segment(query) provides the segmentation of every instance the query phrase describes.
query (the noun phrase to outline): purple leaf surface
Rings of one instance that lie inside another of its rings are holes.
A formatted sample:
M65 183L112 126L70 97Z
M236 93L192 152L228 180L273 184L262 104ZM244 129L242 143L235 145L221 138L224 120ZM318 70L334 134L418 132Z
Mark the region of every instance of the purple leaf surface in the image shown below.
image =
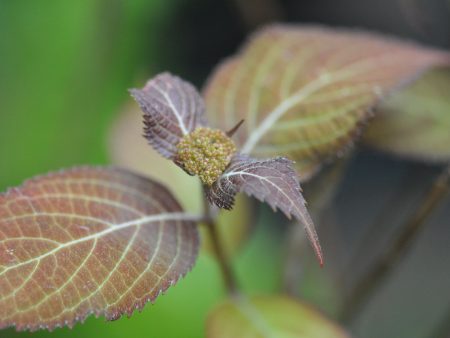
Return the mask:
M198 127L206 125L203 100L194 86L178 77L165 72L160 74L148 81L143 89L131 89L130 93L140 106L144 113L144 136L153 147L163 156L172 160L177 152L176 146L183 137L193 131Z
M221 208L231 209L233 205L235 196L238 192L242 191L249 195L269 204L274 210L278 208L289 218L294 217L304 225L309 239L313 247L320 264L323 265L323 257L317 234L315 230L313 222L305 206L305 201L301 193L301 189L297 175L293 167L293 162L285 158L281 157L265 160L258 160L241 154L235 156L231 161L230 165L220 178L207 190L207 196L210 202Z

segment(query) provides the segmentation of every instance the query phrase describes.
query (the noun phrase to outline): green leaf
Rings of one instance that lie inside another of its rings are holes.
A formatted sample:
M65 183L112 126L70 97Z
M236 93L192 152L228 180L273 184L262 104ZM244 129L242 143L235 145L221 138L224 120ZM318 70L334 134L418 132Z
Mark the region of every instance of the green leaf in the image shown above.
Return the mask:
M199 242L195 216L184 213L178 203L162 185L120 169L80 167L50 174L32 179L0 196L0 328L14 325L19 330L45 328L51 329L65 325L72 326L78 321L83 321L89 314L104 315L109 320L114 320L125 314L131 315L134 310L143 308L148 301L153 301L170 286L174 284L192 268L197 256Z
M318 170L325 161L340 154L353 143L363 123L370 115L370 111L380 99L401 85L413 79L423 70L435 65L450 63L450 54L359 31L311 27L276 25L267 27L255 34L237 55L224 62L211 76L204 92L209 122L223 130L227 130L240 120L245 119L245 124L237 133L237 140L242 152L265 158L283 155L295 160L303 182Z
M248 298L237 298L232 300L228 300L218 306L209 315L206 328L207 338L230 338L234 337L273 338L342 338L350 336L344 330L326 318L321 314L309 306L284 296L259 296Z
M381 113L370 123L364 136L365 143L377 149L401 156L421 161L438 162L448 162L450 158L450 68L437 68L426 73L421 79L390 98L377 109Z

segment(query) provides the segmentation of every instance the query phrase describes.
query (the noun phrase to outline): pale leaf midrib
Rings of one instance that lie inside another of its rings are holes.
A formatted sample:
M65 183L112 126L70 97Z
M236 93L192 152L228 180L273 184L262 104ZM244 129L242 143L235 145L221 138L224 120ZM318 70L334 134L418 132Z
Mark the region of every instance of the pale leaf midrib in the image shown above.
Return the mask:
M142 224L149 223L167 221L195 221L199 220L199 216L185 213L168 213L156 215L146 216L139 219L132 220L115 226L111 228L108 228L102 231L88 236L82 237L72 241L66 242L55 248L39 256L34 257L26 261L21 262L17 264L9 266L0 272L0 276L8 271L30 263L37 260L40 260L57 252L60 250L76 244L82 243L89 240L101 238L106 235L132 226L136 226L140 227Z
M390 55L386 54L382 54L375 57L369 57L336 70L332 72L325 72L298 90L291 96L284 100L271 111L267 115L260 125L252 132L245 143L242 148L242 153L251 153L256 145L263 136L280 117L287 111L304 100L308 96L327 85L352 75L357 76L365 71L369 71L374 66L381 67L387 64L398 62L398 56L388 59L383 62L379 61L376 63L373 59L384 59Z
M245 298L240 297L240 298L236 300L232 303L248 322L251 323L258 333L264 338L277 338L276 330L267 322L262 314L258 310L250 301Z
M176 107L174 106L172 101L165 91L163 91L157 86L152 83L153 88L159 92L166 99L169 106L172 110L179 124L179 126L181 130L184 135L188 134L188 130L187 130L182 117L180 113Z

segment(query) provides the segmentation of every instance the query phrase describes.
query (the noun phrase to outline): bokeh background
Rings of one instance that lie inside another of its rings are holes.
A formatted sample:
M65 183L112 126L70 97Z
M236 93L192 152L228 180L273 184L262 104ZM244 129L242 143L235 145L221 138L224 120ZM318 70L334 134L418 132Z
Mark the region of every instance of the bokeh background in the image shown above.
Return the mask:
M200 87L212 68L223 58L234 53L248 34L262 24L275 21L324 24L365 28L423 42L443 49L450 46L450 1L442 0L182 0L0 0L0 189L4 190L34 175L78 164L106 164L111 162L108 138L112 124L130 102L127 88L141 86L146 79L166 69L191 81ZM327 267L319 271L311 257L303 258L304 278L299 288L303 298L314 303L331 316L335 315L340 291L336 281L344 279L347 288L382 247L369 248L358 266L348 266L355 248L374 219L395 201L391 219L380 227L381 243L385 243L405 215L414 208L421 195L439 171L437 167L397 160L360 148L351 159L324 223L319 230L325 250L334 253ZM356 337L433 337L437 327L445 323L450 307L450 251L450 204L447 200L434 216L408 255L394 271L358 317L352 328ZM224 296L216 263L205 253L200 258L193 272L142 312L112 323L92 318L72 329L58 329L53 332L17 333L12 329L0 331L1 337L202 337L207 311ZM283 219L263 207L255 217L256 230L235 259L239 279L245 289L255 292L273 292L279 287L285 228Z

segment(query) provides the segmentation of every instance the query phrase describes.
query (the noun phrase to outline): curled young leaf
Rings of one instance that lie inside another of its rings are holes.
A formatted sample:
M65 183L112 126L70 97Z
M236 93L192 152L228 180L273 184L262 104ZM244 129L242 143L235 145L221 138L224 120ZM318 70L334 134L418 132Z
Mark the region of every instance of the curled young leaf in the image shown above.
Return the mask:
M206 190L209 201L222 208L231 209L233 205L235 196L238 192L242 191L249 195L269 204L274 210L279 209L289 218L293 216L304 225L306 232L321 265L323 265L323 257L317 234L315 230L313 222L305 206L305 201L302 195L300 186L297 175L293 167L293 162L285 158L280 157L267 160L259 160L251 158L246 155L241 154L235 156L232 160L228 168L210 188Z
M184 136L195 130L197 127L205 125L204 106L203 100L194 86L176 76L166 73L162 73L147 82L143 89L131 89L130 93L139 104L144 113L144 135L150 144L163 156L172 160L177 152L176 146Z
M425 48L417 45L362 32L322 27L311 27L276 25L267 27L256 33L238 54L224 63L212 74L204 91L205 102L209 120L224 131L228 129L237 121L245 117L245 125L237 134L236 141L242 152L264 158L281 155L294 159L302 181L306 180L319 169L325 161L338 155L352 144L375 104L388 93L417 77L422 71L432 66L450 63L450 57L448 53Z
M249 298L243 297L228 300L220 304L209 314L206 324L206 338L250 337L257 338L275 337L298 338L349 338L350 336L347 332L317 311L310 306L284 296L254 296Z
M45 328L51 329L65 325L73 326L75 322L84 320L89 314L104 315L109 320L117 319L123 314L130 315L136 309L141 309L149 301L154 301L159 294L175 283L190 270L196 260L199 243L197 229L192 216L184 213L178 203L167 190L159 184L121 169L83 167L63 171L32 179L0 196L0 328L14 325L19 330Z

